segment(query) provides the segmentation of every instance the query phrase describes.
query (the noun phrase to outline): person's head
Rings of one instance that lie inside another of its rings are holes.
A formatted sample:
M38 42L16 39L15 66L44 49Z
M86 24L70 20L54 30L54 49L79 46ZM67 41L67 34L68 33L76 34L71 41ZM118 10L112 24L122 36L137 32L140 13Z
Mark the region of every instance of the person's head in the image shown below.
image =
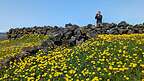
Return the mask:
M101 11L97 11L97 14L101 14Z

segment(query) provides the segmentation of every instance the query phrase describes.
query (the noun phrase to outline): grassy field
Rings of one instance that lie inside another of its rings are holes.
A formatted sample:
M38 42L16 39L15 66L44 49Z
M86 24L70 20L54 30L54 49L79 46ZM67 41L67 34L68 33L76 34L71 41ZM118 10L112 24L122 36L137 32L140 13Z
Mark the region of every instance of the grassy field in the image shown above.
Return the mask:
M0 80L3 81L141 81L144 76L144 34L131 34L129 35L98 35L95 40L95 38L90 39L83 43L79 45L72 47L59 47L53 50L46 53L41 50L38 51L36 56L30 56L25 58L25 59L18 62L17 61L13 62L10 63L10 67L5 67L4 69L0 70ZM42 36L32 35L32 37L26 36L23 37L19 39L10 41L9 40L1 41L0 42L0 53L0 57L2 58L6 55L11 55L16 54L21 51L19 50L22 48L26 46L32 46L37 45L39 44L41 40L43 40L48 37ZM12 50L16 50L16 51L10 51ZM17 51L16 49L18 47Z
M48 37L47 35L26 35L18 39L14 40L0 40L0 60L9 56L13 56L20 53L22 48L27 47L31 47L40 45L42 41L46 40Z

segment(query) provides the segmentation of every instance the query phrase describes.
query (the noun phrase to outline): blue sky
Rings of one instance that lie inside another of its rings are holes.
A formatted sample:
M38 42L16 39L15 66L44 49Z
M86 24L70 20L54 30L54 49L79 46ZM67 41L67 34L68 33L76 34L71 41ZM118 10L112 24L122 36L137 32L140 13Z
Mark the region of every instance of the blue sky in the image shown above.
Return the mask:
M71 23L80 25L95 24L95 20L94 18L96 11L101 10L104 17L103 20L105 22L112 22L117 23L124 20L131 24L142 23L144 22L144 4L143 6L144 0L1 0L0 3L0 32L4 32L8 31L9 28L23 27L40 26L48 25L55 26L53 25L63 26L67 23Z

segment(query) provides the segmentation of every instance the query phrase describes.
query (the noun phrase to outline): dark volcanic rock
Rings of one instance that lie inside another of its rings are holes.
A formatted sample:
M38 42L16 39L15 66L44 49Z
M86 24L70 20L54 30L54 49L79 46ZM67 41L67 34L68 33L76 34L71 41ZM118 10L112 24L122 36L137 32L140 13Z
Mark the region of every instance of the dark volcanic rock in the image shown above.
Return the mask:
M127 27L129 24L125 21L121 21L118 25L118 27Z
M54 49L54 41L50 39L49 39L45 41L41 44L42 47L47 48Z
M91 30L93 31L88 32L86 36L89 38L91 38L96 37L97 33L97 31L95 30Z
M46 45L51 46L49 47L53 47L55 45L59 46L65 44L63 43L67 41L67 43L72 40L72 37L76 37L76 41L77 41L82 38L82 39L86 40L87 39L83 36L84 32L87 38L95 37L98 34L125 34L140 33L144 33L144 25L142 24L131 25L124 21L121 21L121 22L117 24L113 23L103 23L102 26L98 27L95 26L91 24L89 24L86 26L81 27L77 25L74 25L70 23L69 24L65 24L65 28L56 26L53 27L49 26L39 27L35 26L31 28L20 28L10 29L8 33L7 31L7 37L10 39L15 39L21 37L26 34L41 34L48 35L53 37L53 40L49 40L49 41Z
M129 29L127 33L127 34L131 34L135 32L134 31L130 29Z
M65 27L72 26L72 24L70 22L69 24L65 24Z
M129 29L123 29L119 28L118 30L119 34L127 34L128 30Z
M75 46L76 44L76 37L72 36L71 39L67 40L69 41L69 46Z

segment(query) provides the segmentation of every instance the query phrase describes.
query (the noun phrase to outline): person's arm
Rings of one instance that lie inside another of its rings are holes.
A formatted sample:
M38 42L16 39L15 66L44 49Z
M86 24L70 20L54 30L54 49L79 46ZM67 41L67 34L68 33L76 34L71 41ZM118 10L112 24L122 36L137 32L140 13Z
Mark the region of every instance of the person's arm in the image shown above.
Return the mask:
M95 15L95 20L97 18Z
M96 13L95 19L97 19L97 15Z

